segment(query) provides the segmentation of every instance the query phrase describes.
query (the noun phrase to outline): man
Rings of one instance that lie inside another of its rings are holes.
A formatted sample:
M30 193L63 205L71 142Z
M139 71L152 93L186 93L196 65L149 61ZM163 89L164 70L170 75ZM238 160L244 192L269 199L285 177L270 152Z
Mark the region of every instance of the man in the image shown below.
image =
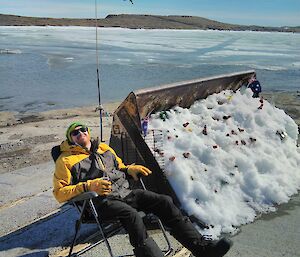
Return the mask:
M130 242L134 248L134 252L137 257L161 257L163 254L157 245L148 235L142 220L137 211L143 211L146 213L152 213L159 217L165 225L169 227L173 236L196 256L216 257L223 256L230 248L231 242L225 239L214 242L203 237L194 227L190 220L182 215L180 211L173 203L171 197L140 189L130 190L127 178L128 175L137 180L139 174L147 176L152 173L149 169L141 165L125 165L112 148L102 142L100 145L96 139L91 141L89 128L83 124L78 122L74 122L69 127L66 132L67 139L60 145L61 153L60 157L56 160L56 167L53 180L54 186L53 192L56 199L60 202L66 201L86 191L95 191L99 196L93 201L102 219L118 218L128 233Z

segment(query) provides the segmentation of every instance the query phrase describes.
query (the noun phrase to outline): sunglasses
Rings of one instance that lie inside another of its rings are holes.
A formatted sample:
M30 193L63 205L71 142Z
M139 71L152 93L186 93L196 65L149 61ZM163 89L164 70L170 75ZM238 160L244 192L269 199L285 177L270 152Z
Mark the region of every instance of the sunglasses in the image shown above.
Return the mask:
M88 128L86 127L81 127L81 128L74 130L70 133L72 137L73 136L78 136L80 132L84 133L88 131Z

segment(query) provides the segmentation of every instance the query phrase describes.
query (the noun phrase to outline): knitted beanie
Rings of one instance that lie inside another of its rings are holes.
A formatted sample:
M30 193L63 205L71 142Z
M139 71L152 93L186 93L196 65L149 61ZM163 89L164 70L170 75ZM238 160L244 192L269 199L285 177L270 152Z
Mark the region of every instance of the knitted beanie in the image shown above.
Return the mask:
M72 139L71 134L75 129L75 128L79 126L83 127L87 127L87 126L80 122L74 122L70 124L66 132L66 136L67 140L71 143L73 142ZM90 131L88 128L88 132L90 135Z

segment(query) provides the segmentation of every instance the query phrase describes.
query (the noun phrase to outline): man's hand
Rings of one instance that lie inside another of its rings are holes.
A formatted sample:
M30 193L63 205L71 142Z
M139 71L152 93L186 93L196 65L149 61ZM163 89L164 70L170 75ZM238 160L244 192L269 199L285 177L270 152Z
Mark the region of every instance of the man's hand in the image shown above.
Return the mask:
M139 180L138 179L138 175L137 177L138 174L143 174L141 175L147 176L151 174L152 172L152 171L145 167L141 165L129 165L127 169L128 174L132 176L135 181Z
M111 181L102 178L98 178L93 180L88 180L87 182L89 191L93 191L97 193L97 194L101 196L105 196L111 193L112 190Z

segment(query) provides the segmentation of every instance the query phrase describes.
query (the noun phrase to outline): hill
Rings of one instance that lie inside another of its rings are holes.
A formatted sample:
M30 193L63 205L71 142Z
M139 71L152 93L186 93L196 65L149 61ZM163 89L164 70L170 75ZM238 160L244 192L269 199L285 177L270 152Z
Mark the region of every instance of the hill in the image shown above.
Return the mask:
M245 31L243 30L260 31L268 31L291 32L300 32L300 26L296 27L270 27L249 25L249 26L233 24L229 24L195 16L178 16L172 15L168 16L152 15L119 14L112 14L103 19L98 19L98 27L116 27L136 29L199 29L226 30ZM54 18L31 17L1 14L0 15L0 26L95 26L95 19Z

